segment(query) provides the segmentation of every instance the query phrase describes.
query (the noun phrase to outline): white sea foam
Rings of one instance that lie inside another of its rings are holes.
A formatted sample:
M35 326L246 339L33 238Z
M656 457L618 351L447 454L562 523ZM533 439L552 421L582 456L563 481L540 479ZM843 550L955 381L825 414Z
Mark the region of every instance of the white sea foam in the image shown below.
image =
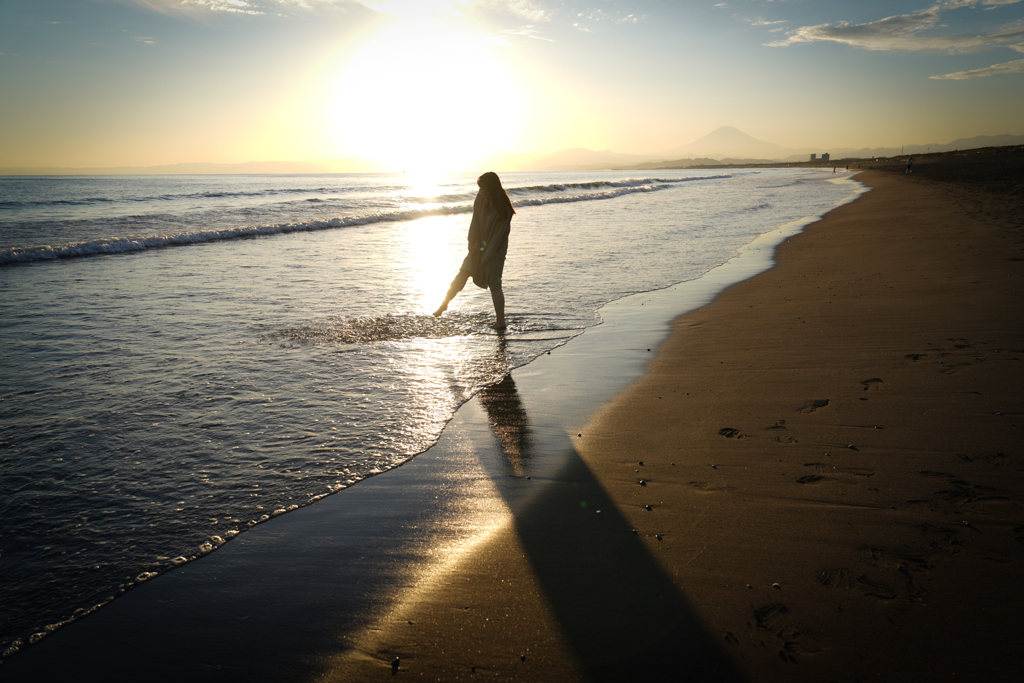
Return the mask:
M617 180L600 180L571 183L557 183L507 188L507 192L514 196L542 192L563 192L575 190L588 190L604 188L641 188L651 186L662 186L685 182L731 178L733 174L719 174L715 175L678 177L674 178L632 178Z

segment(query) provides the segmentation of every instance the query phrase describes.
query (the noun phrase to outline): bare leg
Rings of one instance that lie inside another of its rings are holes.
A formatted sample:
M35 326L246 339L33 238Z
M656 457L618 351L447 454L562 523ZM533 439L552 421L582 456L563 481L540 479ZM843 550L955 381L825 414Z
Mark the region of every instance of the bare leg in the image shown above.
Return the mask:
M490 291L496 315L496 319L492 327L499 330L507 328L504 316L505 300L503 292L500 286L496 287L491 286Z
M447 308L450 302L465 286L470 276L469 271L460 270L452 282L443 302L437 310L432 314L436 317L440 317Z

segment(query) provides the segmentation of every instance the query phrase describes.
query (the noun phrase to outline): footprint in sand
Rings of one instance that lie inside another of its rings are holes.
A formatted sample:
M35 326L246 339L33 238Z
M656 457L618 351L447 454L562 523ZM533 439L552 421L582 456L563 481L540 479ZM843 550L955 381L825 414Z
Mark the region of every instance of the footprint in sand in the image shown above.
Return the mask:
M852 587L850 571L845 567L820 571L818 575L818 582L823 586L844 589L848 589Z
M787 606L781 603L773 603L761 607L754 610L756 627L772 633L783 641L782 649L778 653L780 658L790 663L797 664L796 654L820 652L822 648L818 638L804 625L793 623L793 616Z
M859 382L864 386L864 392L872 388L879 389L878 385L884 383L882 379L876 377Z
M776 422L776 424L765 428L765 430L774 433L775 440L780 443L799 443L796 439L788 435L785 420L781 419Z
M780 626L780 622L784 619L789 612L788 607L781 603L774 603L755 609L754 614L757 628L759 628L770 631L774 631Z
M996 488L974 484L963 480L954 479L949 482L953 487L935 493L936 497L943 500L955 509L960 509L967 506L973 506L978 503L1005 502L1012 501L1010 497L1003 495Z
M1000 451L995 453L972 454L956 453L957 457L967 462L983 461L993 465L1000 465L1006 463L1010 457Z
M812 413L829 405L831 401L828 399L824 399L820 400L813 400L803 407L799 409L799 412L804 413Z

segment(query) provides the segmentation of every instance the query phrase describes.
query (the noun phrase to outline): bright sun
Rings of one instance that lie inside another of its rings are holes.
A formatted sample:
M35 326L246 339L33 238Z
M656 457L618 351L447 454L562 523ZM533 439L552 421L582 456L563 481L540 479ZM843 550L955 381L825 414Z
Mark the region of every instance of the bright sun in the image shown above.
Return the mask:
M470 160L486 151L507 145L518 119L518 101L512 81L490 51L491 46L484 38L437 26L403 24L389 28L365 46L347 65L337 82L332 117L338 142L351 154L383 160L396 170L423 171L465 170Z

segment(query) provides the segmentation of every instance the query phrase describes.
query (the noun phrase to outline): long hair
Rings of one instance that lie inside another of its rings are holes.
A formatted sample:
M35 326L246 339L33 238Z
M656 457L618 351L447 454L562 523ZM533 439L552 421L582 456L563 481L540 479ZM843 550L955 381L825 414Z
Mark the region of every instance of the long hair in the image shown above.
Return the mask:
M506 192L502 186L499 177L493 172L487 172L480 176L477 181L478 185L485 193L491 204L496 210L501 211L507 210L510 216L516 213Z

